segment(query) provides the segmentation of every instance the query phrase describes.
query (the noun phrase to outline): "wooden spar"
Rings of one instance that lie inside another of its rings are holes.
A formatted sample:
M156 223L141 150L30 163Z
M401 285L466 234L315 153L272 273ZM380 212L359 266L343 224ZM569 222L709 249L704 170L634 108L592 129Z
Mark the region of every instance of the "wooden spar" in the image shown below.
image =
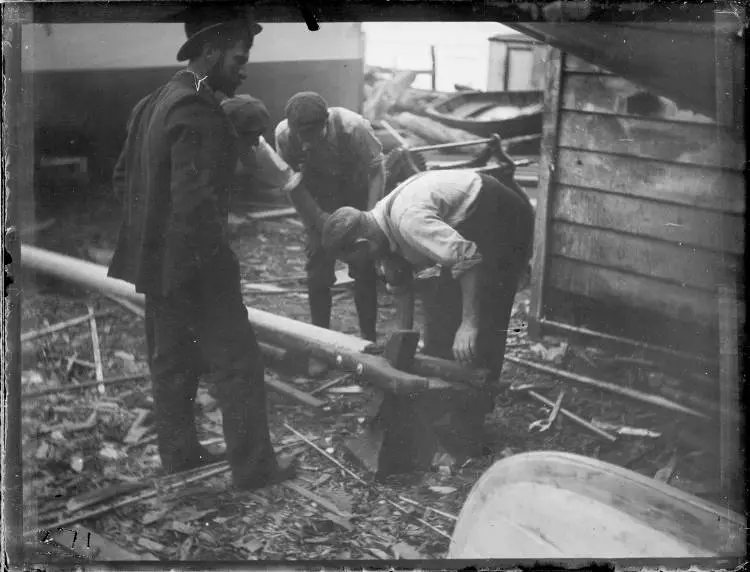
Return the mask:
M436 144L432 145L420 146L412 148L411 151L416 152L436 151L443 150L449 150L461 148L469 146L485 145L490 143L495 139L491 138L484 138L481 139L451 143Z
M643 402L663 407L670 410L688 414L699 418L708 419L708 415L690 408L680 405L660 396L650 394L598 380L529 361L511 356L506 356L506 360L525 367L543 372L571 381L609 391Z
M100 344L97 325L93 306L89 304L88 306L90 326L90 331L92 343L92 348L95 366L96 381L102 382L104 378ZM98 387L99 393L104 393L105 389L101 383Z
M438 377L447 381L467 384L476 387L482 387L490 380L486 379L488 374L487 370L471 369L462 366L457 362L425 355L416 355L413 362L412 369L413 373L427 377Z
M615 442L617 439L605 431L588 422L584 419L564 408L560 408L560 413L571 420L595 433L611 442ZM554 407L555 403L538 393L532 390L528 390L528 395L550 407Z
M80 316L58 323L49 326L35 331L26 332L21 335L20 340L24 342L28 341L57 332L82 323L90 321L91 318L89 314ZM101 311L94 314L95 317L102 317L111 315L112 311Z
M390 365L384 358L363 353L364 349L370 342L350 335L322 328L253 308L247 308L248 317L259 338L269 344L309 353L320 360L343 369L357 372L359 378L383 389L400 394L406 394L435 389L464 389L464 386L439 379L423 377L398 370ZM143 295L136 292L132 284L108 277L106 267L27 245L21 245L23 266L29 269L49 274L94 290L126 299L141 305L145 303Z
M717 360L704 356L687 353L660 346L656 346L628 338L612 335L582 327L578 327L542 318L538 321L541 326L548 327L569 334L579 335L585 337L589 337L619 345L644 350L648 352L658 354L667 357L696 362L713 367L717 367Z

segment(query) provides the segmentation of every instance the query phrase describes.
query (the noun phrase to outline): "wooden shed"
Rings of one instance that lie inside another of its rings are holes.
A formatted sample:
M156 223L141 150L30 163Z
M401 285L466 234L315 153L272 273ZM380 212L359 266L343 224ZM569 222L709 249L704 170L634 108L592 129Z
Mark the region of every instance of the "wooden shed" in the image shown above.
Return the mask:
M540 83L543 77L542 45L535 39L525 35L516 33L512 34L498 34L489 38L488 91L524 91L541 89Z
M744 41L734 28L709 22L667 25L662 23L620 24L529 24L516 27L554 46L546 55L546 109L537 211L530 327L533 336L552 331L589 334L629 342L635 346L665 348L666 354L705 358L705 364L719 361L719 289L725 285L733 287L742 282L745 199L744 170L745 155L742 104L732 98L743 91L731 74L744 73Z

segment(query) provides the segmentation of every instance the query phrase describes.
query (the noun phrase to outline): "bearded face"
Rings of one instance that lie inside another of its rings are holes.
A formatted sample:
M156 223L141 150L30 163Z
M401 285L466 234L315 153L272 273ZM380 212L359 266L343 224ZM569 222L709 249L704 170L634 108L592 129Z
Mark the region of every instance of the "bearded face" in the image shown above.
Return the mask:
M245 67L248 61L250 48L249 43L245 40L239 40L232 46L220 52L216 61L208 73L207 80L212 89L223 93L230 97L234 96L236 91L246 78Z

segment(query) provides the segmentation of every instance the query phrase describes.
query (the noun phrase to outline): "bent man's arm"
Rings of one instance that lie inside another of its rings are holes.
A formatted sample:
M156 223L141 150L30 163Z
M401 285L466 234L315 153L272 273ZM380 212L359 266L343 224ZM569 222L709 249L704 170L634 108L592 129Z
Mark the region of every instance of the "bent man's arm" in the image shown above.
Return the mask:
M218 160L225 151L227 142L222 139L223 130L217 128L215 114L203 101L192 101L185 103L173 111L168 121L168 128L171 141L171 180L170 189L172 200L172 207L170 215L168 245L176 262L201 264L213 258L219 251L231 249L228 239L225 235L221 212L218 201L225 182L225 174L217 169Z
M376 136L369 122L361 118L354 124L351 134L351 142L355 156L357 156L360 163L366 171L368 182L368 197L367 210L371 209L384 195L386 176L384 155L381 142Z

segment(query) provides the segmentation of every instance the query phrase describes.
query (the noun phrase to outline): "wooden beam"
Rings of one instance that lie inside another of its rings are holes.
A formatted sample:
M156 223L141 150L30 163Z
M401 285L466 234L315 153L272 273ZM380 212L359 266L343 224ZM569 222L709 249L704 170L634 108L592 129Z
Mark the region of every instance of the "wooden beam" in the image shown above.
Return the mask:
M537 200L532 265L530 308L528 331L531 339L538 339L541 335L541 321L544 317L544 295L548 240L548 229L550 218L553 189L553 176L557 163L558 130L561 99L561 88L565 54L554 48L548 48L547 55L546 82L544 99L545 111L543 121Z
M248 317L259 339L267 343L293 350L305 352L340 369L356 372L359 378L380 388L398 394L410 394L430 390L463 390L465 386L438 379L428 378L400 371L393 367L383 358L363 353L364 349L370 342L350 335L322 328L253 308L247 308ZM24 267L52 275L107 294L121 297L140 304L144 304L144 296L136 292L132 284L108 277L106 267L90 262L26 245L21 245Z
M716 368L718 364L716 360L695 354L691 354L664 347L654 345L628 338L612 335L582 327L578 327L542 318L541 323L545 330L552 330L570 336L577 336L583 339L589 338L612 347L627 348L631 350L640 350L659 358L670 358L674 360L696 364L700 364L706 367Z

